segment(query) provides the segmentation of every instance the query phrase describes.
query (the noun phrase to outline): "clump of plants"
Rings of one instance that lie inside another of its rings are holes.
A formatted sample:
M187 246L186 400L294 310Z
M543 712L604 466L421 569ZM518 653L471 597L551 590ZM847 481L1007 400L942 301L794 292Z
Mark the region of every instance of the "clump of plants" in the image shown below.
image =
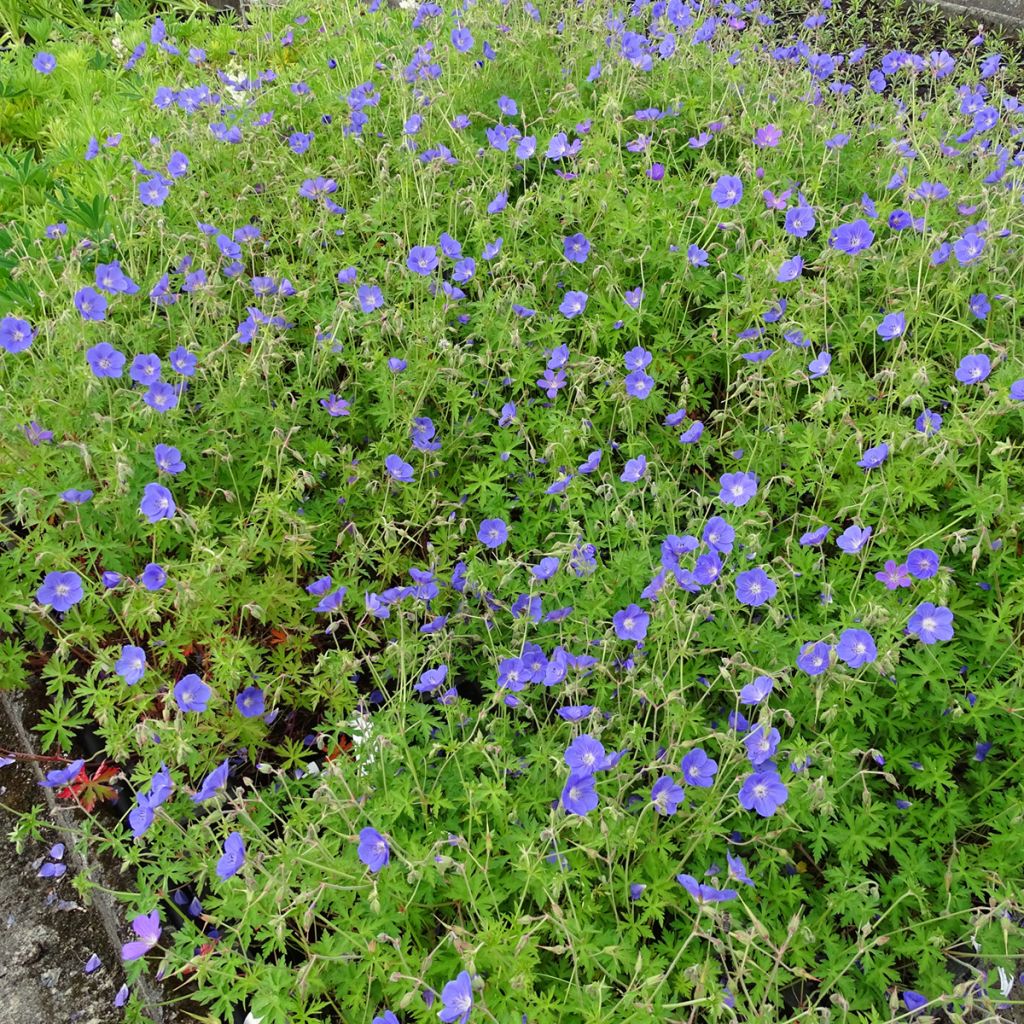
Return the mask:
M125 1008L139 1019L133 982L156 969L224 1021L239 1007L263 1022L554 1022L963 1020L1019 995L1021 937L1024 362L1020 338L1022 112L1016 68L978 37L962 52L833 46L843 14L825 2L791 35L762 4L498 4L393 8L374 2L256 8L247 21L116 22L103 40L67 35L3 54L0 118L8 135L0 280L1 678L45 698L39 738L57 764L46 781L70 799L89 786L79 840L125 868ZM131 804L122 817L103 807L115 783ZM79 747L84 729L103 746L93 759Z

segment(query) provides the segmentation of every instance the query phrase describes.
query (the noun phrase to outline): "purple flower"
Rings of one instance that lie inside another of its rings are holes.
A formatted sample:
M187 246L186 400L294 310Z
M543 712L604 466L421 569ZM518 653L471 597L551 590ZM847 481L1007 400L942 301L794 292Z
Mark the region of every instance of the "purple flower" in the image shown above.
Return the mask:
M340 607L347 592L347 586L339 586L334 590L324 595L313 611L319 613L328 613L333 611Z
M698 747L688 752L681 761L681 770L684 782L689 785L701 788L708 788L712 786L718 769L717 762L710 758L703 749Z
M883 318L876 330L877 335L884 340L893 340L903 335L906 329L906 320L904 312L895 312L887 315Z
M407 265L412 272L428 277L439 265L439 260L435 246L413 246L408 257Z
M158 470L173 475L183 472L186 468L186 464L182 461L180 450L174 446L157 443L154 447L154 456L155 464Z
M439 1019L445 1024L465 1024L474 1004L472 980L467 971L461 971L455 980L448 982L441 991L442 1008L438 1013Z
M988 356L984 354L969 354L962 359L955 374L957 380L965 384L974 384L984 381L989 375L991 371L991 362Z
M643 399L648 398L655 383L655 379L650 376L642 369L637 369L625 377L625 387L627 394L634 398Z
M390 477L396 481L402 483L409 483L413 481L414 477L414 471L412 466L404 461L396 454L390 454L384 460L385 468Z
M265 697L263 691L257 686L250 686L238 694L235 701L236 706L241 714L246 718L258 717L264 713L265 707Z
M747 810L754 810L762 817L771 817L780 805L785 803L788 796L788 789L775 771L754 772L746 778L740 790L739 801L742 807Z
M866 630L855 628L843 630L835 647L836 656L852 669L857 669L875 660L877 654L877 650L874 640Z
M91 287L85 287L76 292L73 303L83 319L89 321L101 321L105 319L107 300L105 296Z
M146 590L154 592L162 588L165 584L168 578L165 570L158 564L150 562L146 565L139 579Z
M357 287L357 297L361 310L365 313L370 313L383 306L384 302L381 290L377 285L364 285Z
M219 859L216 866L216 873L221 880L227 880L238 872L245 863L245 852L243 840L240 832L234 831L229 834L224 843L223 855Z
M620 481L628 483L634 483L640 480L646 475L647 467L647 460L645 456L641 455L636 458L628 460L620 477Z
M578 816L584 816L597 808L599 802L595 786L595 777L589 773L575 773L570 775L565 784L561 796L561 803L567 813Z
M824 673L829 666L832 647L823 641L804 643L796 659L796 666L811 677Z
M71 504L83 504L89 501L93 497L94 493L91 489L69 489L62 492L60 496L65 501Z
M184 676L174 685L173 692L174 698L181 712L204 712L207 708L212 692L211 688L205 684L197 674L191 673Z
M748 757L752 765L756 767L769 760L773 757L780 741L780 735L777 729L772 728L766 732L762 725L757 725L744 739Z
M739 573L735 579L735 594L738 601L742 604L754 607L761 606L773 598L777 592L777 584L759 567Z
M155 354L147 353L135 356L129 369L129 377L133 382L146 386L153 385L160 380L162 368L161 360Z
M50 53L44 51L40 51L34 55L32 62L32 67L39 73L46 75L50 74L57 66L56 58Z
M489 549L496 549L505 543L508 538L508 529L506 523L500 518L482 520L476 538Z
M566 292L559 307L560 312L567 318L571 319L581 314L585 311L588 299L588 296L586 292L570 290Z
M929 1002L925 996L914 990L905 990L903 994L903 1000L908 1010L914 1016Z
M603 745L597 740L588 734L583 734L572 741L562 757L572 773L581 775L592 774L606 767L607 757Z
M228 781L230 769L230 761L226 759L208 774L199 788L191 797L192 802L198 804L212 798L217 792L225 787Z
M48 605L58 612L66 612L83 598L83 591L81 577L75 572L71 571L63 572L58 571L47 573L42 584L37 591L36 600L41 605Z
M755 706L759 704L769 696L773 688L773 679L766 675L759 675L750 683L745 685L739 692L739 703L746 706Z
M953 624L953 613L946 607L936 605L930 602L923 602L915 609L909 620L907 628L910 635L915 636L923 643L929 645L939 641L947 641L952 639L954 635Z
M139 182L138 191L140 202L144 205L157 208L162 207L170 192L170 182L161 175L157 174L147 180Z
M332 392L325 398L320 399L320 404L331 417L341 417L350 415L350 405L349 401L339 397Z
M977 319L986 320L991 310L991 304L988 298L984 293L971 295L969 302L969 307L971 312Z
M140 647L132 645L123 645L120 657L115 666L115 670L129 687L136 684L143 678L147 664L145 651Z
M941 415L929 409L925 409L917 418L915 422L915 429L919 432L927 436L931 436L938 432L942 425L943 419Z
M1008 395L1011 400L1018 401L1024 401L1024 378L1021 378L1011 383Z
M731 525L720 516L713 516L706 525L702 534L702 538L705 544L714 551L724 554L732 553L733 545L735 537L735 531Z
M390 856L390 850L388 842L382 834L372 827L364 827L359 834L359 842L357 852L359 859L372 873L376 873L389 864Z
M910 575L906 564L901 565L890 559L885 562L883 570L875 573L875 578L886 586L886 590L895 590L901 587L911 586Z
M871 535L873 527L862 528L853 524L845 530L837 539L837 546L846 553L854 554L863 549Z
M157 483L145 484L143 497L140 503L140 510L150 523L154 524L164 519L170 519L175 515L176 507L172 494L168 489Z
M147 915L139 915L132 920L131 926L139 940L122 945L122 960L126 962L136 960L146 955L158 942L161 934L161 929L158 909Z
M741 200L743 195L743 184L739 177L731 175L721 175L711 190L711 198L720 209L735 207Z
M650 621L650 616L635 604L630 604L624 609L616 613L613 617L613 627L618 638L623 640L644 641Z
M679 805L685 801L685 791L670 776L661 776L652 787L651 796L651 801L658 813L668 816L675 814Z
M777 146L781 140L782 132L778 127L773 124L769 124L757 129L754 136L754 144L760 148L773 148Z
M450 36L452 44L457 51L461 53L467 53L473 46L474 41L471 32L466 28L462 26L458 26L452 30Z
M739 894L736 889L719 889L709 884L701 883L695 878L688 874L678 874L676 878L680 885L700 904L727 902L738 898Z
M737 507L741 507L750 501L757 493L758 481L757 473L724 473L719 482L721 487L719 498L723 503Z
M804 265L803 259L799 254L793 257L784 261L780 266L776 276L777 283L787 283L793 281L801 275Z
M816 546L820 545L831 531L831 526L823 525L814 530L806 532L800 537L799 542L802 546Z
M925 548L914 548L907 557L906 567L912 577L921 580L930 579L938 573L940 565L940 558L933 550Z
M173 386L159 380L148 388L143 397L144 402L156 411L162 413L174 408L179 404L179 391Z
M64 769L53 769L47 772L44 780L40 781L38 785L48 788L53 788L67 786L78 776L85 763L84 758L70 762Z
M889 448L888 444L884 443L877 446L871 447L864 452L862 458L858 461L857 465L866 470L880 467L887 460L889 453Z
M18 354L28 349L31 345L36 336L36 332L28 321L9 315L0 319L0 347L11 354Z
M796 206L787 211L784 223L784 231L793 237L804 238L813 230L816 224L814 210L807 206Z
M563 243L564 255L567 260L579 264L585 263L590 251L590 243L583 233L577 233L577 234L563 238Z
M101 342L87 350L86 358L93 373L97 378L120 378L122 374L126 356L107 342Z
M874 234L868 222L861 218L849 223L842 224L833 230L830 236L830 244L832 248L850 255L854 255L868 248L873 242Z

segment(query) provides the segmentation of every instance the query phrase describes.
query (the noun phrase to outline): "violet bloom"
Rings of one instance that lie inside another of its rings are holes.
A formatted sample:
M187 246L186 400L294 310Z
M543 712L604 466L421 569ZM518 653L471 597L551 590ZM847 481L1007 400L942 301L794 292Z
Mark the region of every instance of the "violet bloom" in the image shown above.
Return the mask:
M350 415L350 405L349 401L339 397L334 393L330 393L328 397L320 399L320 404L331 417L341 417Z
M53 769L47 772L44 780L40 781L39 785L45 788L53 788L67 786L77 778L85 764L84 759L77 759L69 764L63 769Z
M831 531L831 527L827 525L822 525L814 530L806 532L800 537L799 542L801 546L816 546L820 545Z
M943 422L943 417L939 414L929 409L925 409L915 420L915 429L919 432L927 436L931 436L937 433L941 427Z
M855 628L843 630L835 647L836 656L852 669L857 669L875 660L877 654L877 650L874 640L866 630Z
M796 664L799 669L812 677L824 673L829 666L832 647L823 641L804 643L796 659Z
M34 70L41 74L48 75L56 68L57 64L56 58L51 54L45 51L40 51L34 55L32 62L32 66Z
M442 1008L438 1013L439 1019L445 1024L463 1024L467 1021L474 1002L472 984L472 980L467 971L461 971L455 980L448 982L441 991Z
M583 734L573 740L563 754L563 759L573 774L593 774L607 767L607 756L603 745L593 737L588 734Z
M242 836L238 831L232 831L225 840L223 853L216 865L216 873L221 880L227 880L238 872L245 863L245 851Z
M630 604L624 609L616 613L613 617L613 626L616 634L619 639L639 642L645 639L650 620L650 616L635 604Z
M386 470L391 478L400 483L409 483L413 481L414 477L414 471L412 466L407 463L394 453L386 457L384 461Z
M738 601L742 604L754 607L759 607L775 597L777 590L777 584L759 567L739 573L735 579L735 595Z
M407 263L408 268L419 275L430 276L440 263L435 246L414 246L410 251Z
M933 578L938 572L940 567L940 559L936 552L927 548L914 548L907 557L906 567L912 577L921 580Z
M880 467L887 460L889 453L889 446L885 443L867 449L857 464L861 468L868 470Z
M28 349L31 345L36 336L36 332L28 321L20 318L8 315L0 319L0 348L11 354L18 354Z
M775 771L754 772L746 778L740 790L739 801L743 809L754 810L761 817L771 817L780 806L785 803L788 797L788 789Z
M561 803L567 813L577 816L584 816L597 808L599 800L597 795L594 776L589 773L576 773L570 775L565 784L561 796Z
M773 148L777 146L781 140L782 132L778 127L773 124L769 124L757 129L754 136L754 144L760 148Z
M76 292L74 299L74 304L83 320L94 321L101 321L105 319L107 300L105 296L91 287L85 287Z
M471 32L463 26L458 26L451 31L450 38L453 46L459 53L467 53L473 46L474 41Z
M87 350L86 358L95 377L100 378L120 378L122 374L126 356L107 342L101 342Z
M739 895L738 891L733 889L719 889L709 884L701 883L695 878L688 874L678 874L676 879L698 904L706 904L726 902L736 899Z
M382 834L372 827L365 827L360 832L357 853L360 860L372 873L376 873L389 864L390 858L390 850L388 842Z
M721 175L711 189L711 198L720 209L735 207L741 200L743 195L743 184L739 177L731 175Z
M773 679L766 675L759 675L750 683L745 685L739 692L739 703L746 706L757 706L771 694L773 687Z
M887 590L895 590L901 587L908 587L912 584L906 563L901 565L890 559L885 562L884 569L874 574L876 579L884 584Z
M991 362L988 356L984 354L969 354L962 359L955 374L957 380L965 384L974 384L984 381L989 375L991 371Z
M781 738L777 729L773 728L766 731L762 725L757 725L744 739L748 757L752 765L756 767L771 759L774 755Z
M477 537L480 542L490 549L496 549L505 543L508 538L508 528L504 521L499 518L483 520L480 525Z
M655 782L651 792L651 801L657 812L666 816L674 815L680 804L685 801L685 791L670 776L662 776Z
M129 687L138 683L144 676L147 663L144 649L133 645L123 645L120 657L115 666L115 671Z
M180 451L177 447L158 443L154 448L154 461L158 470L172 475L178 474L186 469L186 465L182 459Z
M874 234L868 222L863 219L858 219L853 222L839 225L830 235L830 243L831 247L848 255L854 255L868 248L873 242Z
M645 456L641 455L636 458L628 460L620 477L620 481L628 483L634 483L639 481L646 475L647 467L647 460Z
M577 234L563 238L564 255L567 260L579 264L585 263L588 257L590 250L590 244L587 238L581 232Z
M173 687L174 698L181 712L192 712L201 713L207 709L209 700L212 694L211 688L205 684L197 674L191 673L182 677Z
M357 287L357 297L361 310L365 313L369 313L381 308L384 304L383 296L381 290L378 286L364 284Z
M882 339L887 341L895 339L902 336L906 330L906 321L905 314L901 312L894 312L885 316L878 326L876 330L877 335Z
M562 301L559 307L559 311L568 319L572 319L581 314L585 311L588 299L588 296L586 292L571 290L566 292Z
M83 594L82 582L80 576L74 571L61 572L57 571L47 573L42 584L37 591L36 600L41 605L48 605L58 612L66 612L77 603L82 600Z
M642 369L637 369L627 375L624 380L626 393L631 397L644 400L651 394L655 380Z
M863 549L871 535L873 528L869 526L864 528L854 525L847 528L837 539L836 543L840 549L849 554L855 554Z
M150 562L146 565L139 579L145 589L149 591L154 592L162 588L167 581L168 576L163 567L158 564Z
M250 686L238 694L234 703L244 718L255 718L263 714L265 709L265 697L263 691L257 686Z
M158 943L161 933L158 909L149 914L136 916L131 923L132 928L139 940L122 945L122 960L126 962L136 960L146 955Z
M750 501L757 493L758 479L757 474L741 472L723 474L719 481L721 488L719 498L723 503L737 507L741 507Z
M140 503L140 511L151 524L174 517L176 510L176 506L171 492L165 487L157 483L145 484L143 497Z
M713 784L718 768L717 762L710 758L703 749L698 747L688 752L681 761L681 769L683 780L686 784L700 788L710 788Z
M88 502L94 496L94 492L90 489L69 489L62 492L60 496L65 501L71 504L83 504Z
M953 613L946 607L936 605L930 602L924 602L915 609L909 620L907 628L909 634L916 637L923 643L929 645L939 641L949 641L954 637L953 622Z

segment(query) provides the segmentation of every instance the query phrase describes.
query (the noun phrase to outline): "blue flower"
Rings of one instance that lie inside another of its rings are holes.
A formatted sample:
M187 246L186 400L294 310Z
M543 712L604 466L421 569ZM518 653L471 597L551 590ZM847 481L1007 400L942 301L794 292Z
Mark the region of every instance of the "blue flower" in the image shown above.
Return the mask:
M243 717L250 718L258 717L264 713L265 707L265 697L263 692L258 686L250 686L237 695L235 703Z
M496 549L505 543L508 538L508 528L504 521L499 518L483 520L480 525L477 537L480 542L490 549Z
M777 584L759 567L739 573L735 579L735 594L738 601L742 604L754 607L758 607L773 599L777 592Z
M245 863L245 851L242 837L239 832L235 831L228 835L225 841L223 854L219 859L216 866L216 872L219 878L226 880L236 874Z
M889 446L884 443L877 446L871 447L864 452L862 457L856 465L867 470L880 467L886 460L889 454Z
M743 194L743 183L739 177L731 175L721 175L711 190L711 197L718 207L722 209L734 207L741 201Z
M413 481L414 477L414 471L412 466L407 463L394 453L386 457L384 461L386 470L391 478L401 483L409 483Z
M438 1014L440 1020L445 1024L465 1024L474 1004L472 984L472 980L467 971L461 971L455 980L447 983L442 990L441 996L442 1008Z
M82 582L80 576L74 571L62 572L48 572L36 594L36 600L41 605L48 605L58 612L66 612L77 603L82 600L83 594Z
M115 666L115 670L129 686L137 684L143 677L147 664L145 651L141 648L133 645L123 645L121 651L121 655Z
M145 484L143 497L140 503L140 510L150 523L154 524L164 519L169 519L175 516L176 506L172 494L167 488L157 483Z
M195 712L200 713L206 710L212 693L211 688L205 684L197 674L191 673L182 677L173 687L173 694L179 709L183 712Z
M565 783L561 796L561 803L567 813L578 816L584 816L597 808L599 801L595 786L595 778L593 774L585 772L571 774Z
M989 375L991 371L991 362L988 356L984 354L969 354L962 359L955 374L957 380L965 384L974 384L984 381Z
M856 669L875 660L878 652L875 643L869 632L863 629L851 628L843 631L835 648L836 656L850 667Z
M357 853L360 860L372 873L377 873L390 862L390 848L386 838L382 834L372 827L365 827L360 831Z

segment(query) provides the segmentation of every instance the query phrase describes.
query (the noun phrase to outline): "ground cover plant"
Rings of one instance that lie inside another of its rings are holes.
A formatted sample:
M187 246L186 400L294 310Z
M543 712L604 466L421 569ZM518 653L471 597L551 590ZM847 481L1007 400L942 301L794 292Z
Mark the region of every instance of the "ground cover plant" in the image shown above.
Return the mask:
M706 6L675 0L630 6L483 3L458 9L309 4L251 11L248 27L196 19L115 22L103 35L33 23L32 39L2 56L0 332L1 676L46 698L39 736L53 762L46 784L79 804L80 841L124 866L126 1014L143 1019L131 985L147 969L178 980L220 1021L240 1006L262 1022L572 1022L976 1019L1005 998L1022 954L1021 918L1024 355L1021 346L1022 129L1017 67L978 36L959 52L830 46L842 10L811 8L794 36L761 4ZM118 785L132 805L119 824L103 808ZM83 728L103 743L92 759L76 745ZM35 818L19 834L48 835Z

